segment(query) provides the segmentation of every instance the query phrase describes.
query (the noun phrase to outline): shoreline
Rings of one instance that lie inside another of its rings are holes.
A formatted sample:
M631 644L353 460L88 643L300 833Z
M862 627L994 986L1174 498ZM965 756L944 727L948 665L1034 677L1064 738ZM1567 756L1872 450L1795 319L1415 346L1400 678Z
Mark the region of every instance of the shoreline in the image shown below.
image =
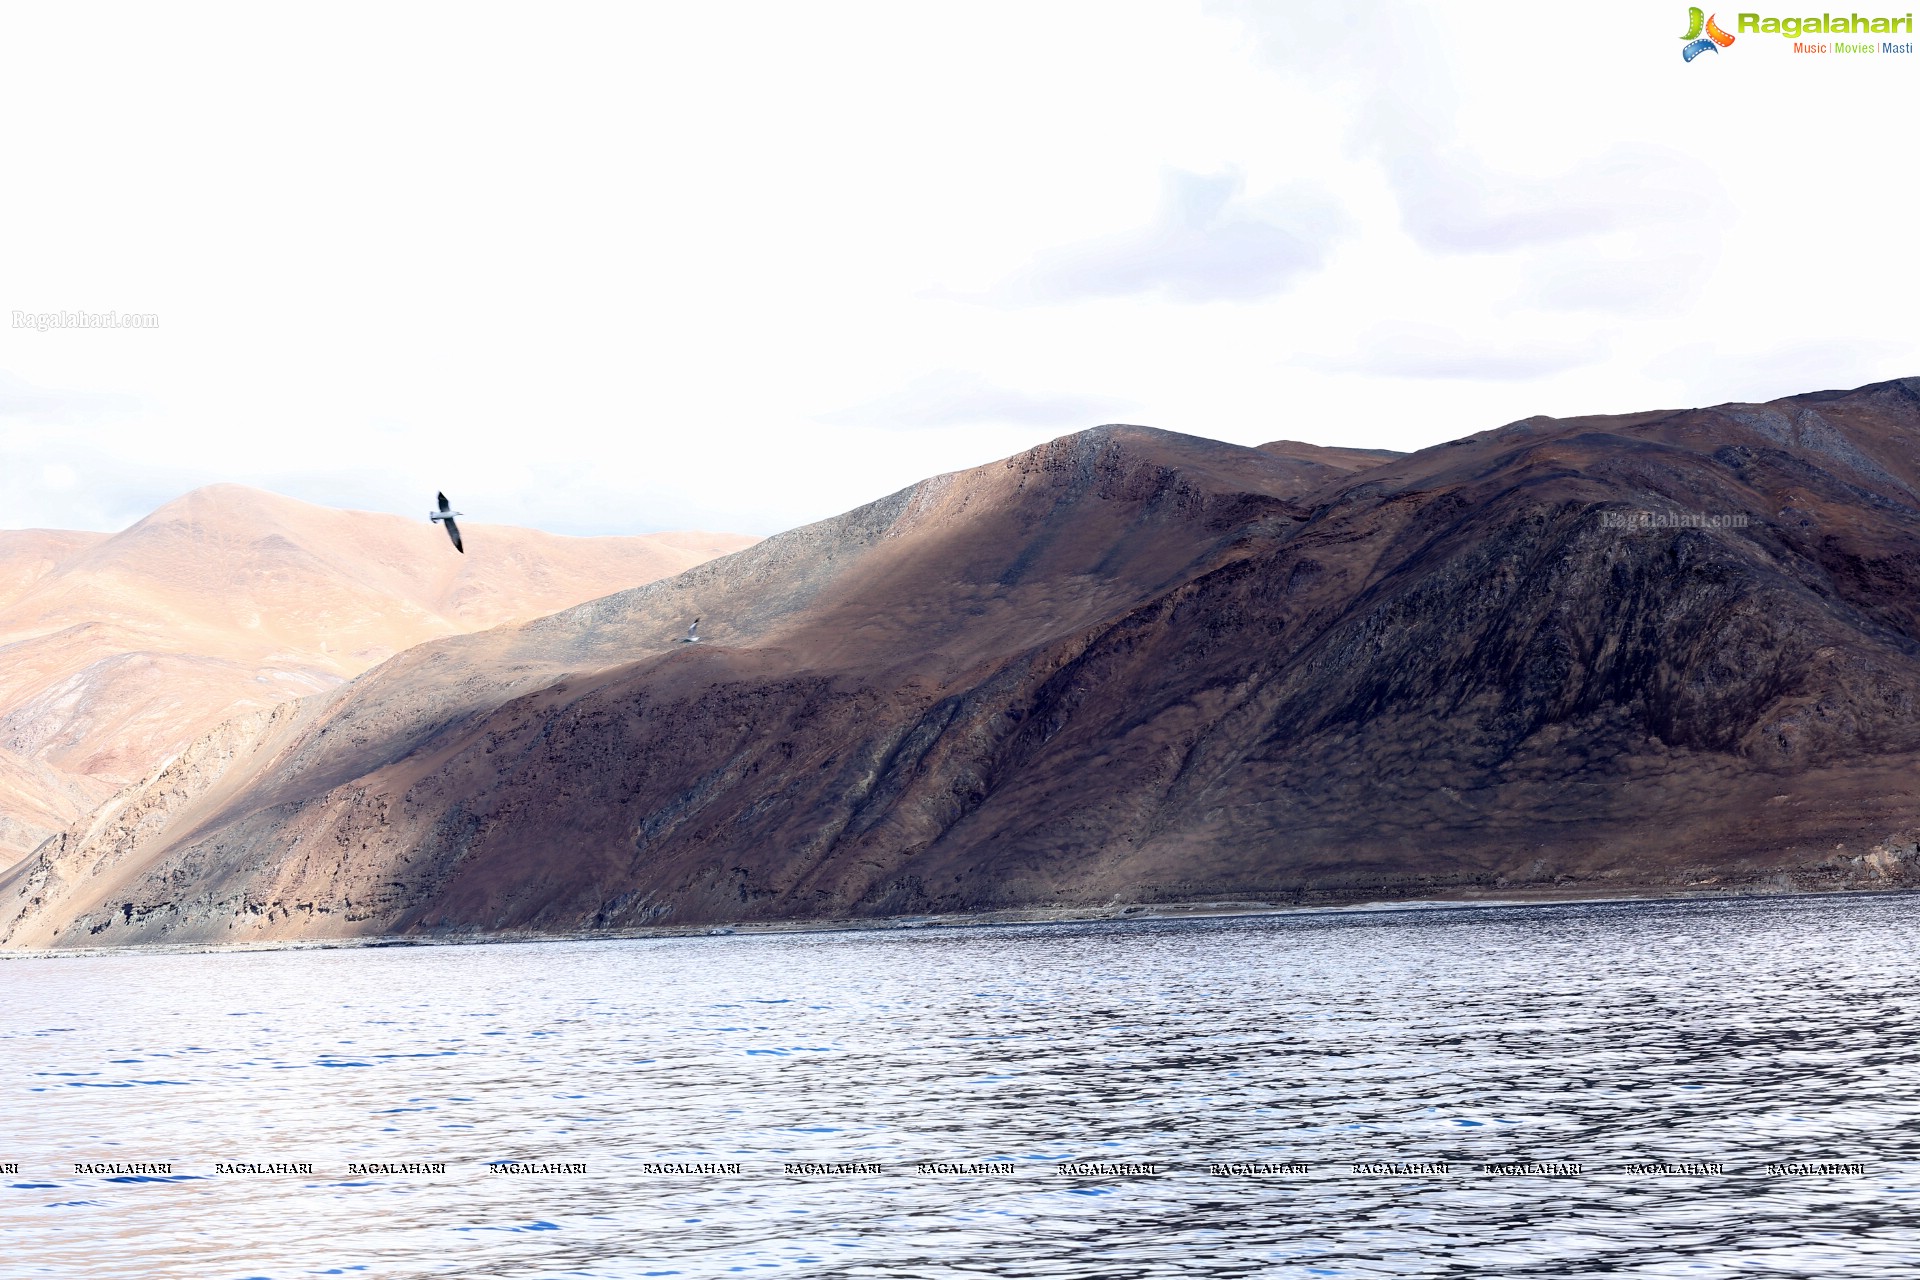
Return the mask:
M232 943L162 942L119 946L0 949L0 961L143 955L164 955L631 941L849 933L889 933L990 928L1309 916L1339 916L1644 903L1802 901L1811 899L1889 897L1920 893L1920 889L1897 887L1849 889L1687 891L1653 886L1594 895L1573 889L1530 889L1485 896L1443 896L1304 905L1245 900L1185 903L1118 903L1101 907L1013 908L984 912L865 918L758 921L703 925L661 925L555 932L517 930L330 938L300 938Z

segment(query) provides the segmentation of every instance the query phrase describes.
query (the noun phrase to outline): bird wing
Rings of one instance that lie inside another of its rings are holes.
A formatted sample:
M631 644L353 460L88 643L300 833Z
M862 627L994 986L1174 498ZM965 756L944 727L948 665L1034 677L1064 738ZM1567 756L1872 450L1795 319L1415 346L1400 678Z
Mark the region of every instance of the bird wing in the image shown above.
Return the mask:
M464 555L464 549L461 537L456 521L450 517L442 522L456 550Z
M450 511L450 504L444 492L437 493L438 509L443 512Z

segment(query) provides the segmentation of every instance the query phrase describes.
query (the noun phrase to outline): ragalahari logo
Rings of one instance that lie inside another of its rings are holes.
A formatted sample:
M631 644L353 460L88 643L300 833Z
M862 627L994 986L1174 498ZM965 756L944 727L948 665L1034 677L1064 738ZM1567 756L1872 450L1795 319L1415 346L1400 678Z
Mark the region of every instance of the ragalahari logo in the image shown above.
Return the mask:
M1734 37L1717 26L1713 16L1707 15L1699 7L1689 7L1688 31L1680 38L1687 42L1682 50L1683 59L1689 63L1701 53L1725 48L1734 43Z

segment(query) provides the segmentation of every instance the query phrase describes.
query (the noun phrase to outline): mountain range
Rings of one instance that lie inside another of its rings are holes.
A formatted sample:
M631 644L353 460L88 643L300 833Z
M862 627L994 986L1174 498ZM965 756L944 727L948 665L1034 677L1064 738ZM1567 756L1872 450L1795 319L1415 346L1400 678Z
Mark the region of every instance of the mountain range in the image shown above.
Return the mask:
M0 863L12 862L234 715L335 687L402 650L424 641L530 618L673 573L754 541L734 534L660 534L630 538L565 538L526 529L476 524L476 555L463 557L424 519L329 509L238 486L218 485L188 493L116 535L42 530L0 531Z
M1252 449L1138 426L1097 427L973 470L935 477L851 512L533 621L416 643L343 685L227 719L138 786L70 825L0 877L0 930L11 947L584 931L1022 910L1097 914L1127 904L1315 904L1417 898L1894 888L1914 882L1920 857L1920 378L1760 403L1516 423L1407 455L1279 442ZM703 641L679 642L694 615Z

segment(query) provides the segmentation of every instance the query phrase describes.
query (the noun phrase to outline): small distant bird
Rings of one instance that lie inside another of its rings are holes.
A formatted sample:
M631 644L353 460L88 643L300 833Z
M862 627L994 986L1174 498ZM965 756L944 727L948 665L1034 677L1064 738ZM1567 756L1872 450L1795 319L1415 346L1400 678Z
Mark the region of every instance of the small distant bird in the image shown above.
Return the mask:
M464 554L464 549L460 533L455 518L463 513L451 510L447 496L442 492L437 494L438 509L429 514L430 522L443 523L447 533L457 551Z
M697 617L689 627L687 635L682 639L681 643L699 643L699 638L697 632L700 619Z

